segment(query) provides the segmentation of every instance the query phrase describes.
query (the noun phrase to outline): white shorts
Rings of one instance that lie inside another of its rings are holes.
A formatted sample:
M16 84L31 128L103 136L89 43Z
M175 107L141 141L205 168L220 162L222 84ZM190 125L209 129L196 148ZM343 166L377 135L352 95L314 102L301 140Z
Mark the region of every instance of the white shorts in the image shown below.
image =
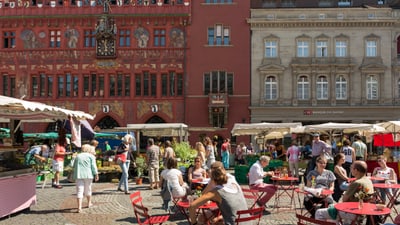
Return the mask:
M77 198L81 199L85 196L91 196L92 194L92 183L93 179L77 179L76 182L76 186Z
M54 172L63 172L64 166L64 161L59 161L53 160L52 167Z

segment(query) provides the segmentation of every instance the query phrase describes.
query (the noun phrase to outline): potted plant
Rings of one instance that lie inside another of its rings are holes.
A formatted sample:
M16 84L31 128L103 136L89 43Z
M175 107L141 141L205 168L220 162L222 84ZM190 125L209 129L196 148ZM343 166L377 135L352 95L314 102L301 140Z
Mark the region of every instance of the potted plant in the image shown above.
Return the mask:
M137 175L136 180L136 184L142 184L142 177L146 169L147 169L146 160L143 156L139 155L136 159L135 161L136 165L136 169Z

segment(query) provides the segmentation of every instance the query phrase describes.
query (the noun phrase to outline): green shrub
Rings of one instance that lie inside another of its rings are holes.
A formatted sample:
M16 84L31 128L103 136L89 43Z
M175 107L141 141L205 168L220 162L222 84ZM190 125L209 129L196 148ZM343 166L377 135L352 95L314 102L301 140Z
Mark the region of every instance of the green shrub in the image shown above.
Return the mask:
M197 153L197 151L191 148L191 147L188 142L182 142L178 143L176 141L173 145L173 148L175 152L177 158L180 158L182 163L188 163L192 161L196 157Z

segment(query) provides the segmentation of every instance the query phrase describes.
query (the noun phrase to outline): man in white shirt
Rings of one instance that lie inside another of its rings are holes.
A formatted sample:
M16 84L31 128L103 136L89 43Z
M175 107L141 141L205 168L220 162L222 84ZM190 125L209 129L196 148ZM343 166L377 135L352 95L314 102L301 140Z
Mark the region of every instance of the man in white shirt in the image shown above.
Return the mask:
M269 176L273 176L274 172L272 171L264 172L263 168L269 165L270 158L267 156L261 156L258 161L253 164L250 169L249 174L249 183L250 189L258 190L259 191L263 192L263 196L257 201L258 206L262 206L264 205L270 200L277 190L277 187L272 184L267 184L263 182L264 177Z

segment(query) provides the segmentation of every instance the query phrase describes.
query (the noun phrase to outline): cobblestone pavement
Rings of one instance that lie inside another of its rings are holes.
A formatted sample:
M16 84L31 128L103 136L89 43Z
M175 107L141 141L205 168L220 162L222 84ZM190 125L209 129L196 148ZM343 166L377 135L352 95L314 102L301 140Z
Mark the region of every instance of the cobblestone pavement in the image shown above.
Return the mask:
M82 213L76 213L76 207L75 184L71 183L63 183L64 189L56 189L52 188L48 185L42 190L39 182L37 185L37 204L33 206L28 210L0 219L0 224L5 225L82 225L118 225L137 224L129 199L129 195L126 195L122 192L116 192L117 184L113 183L94 183L93 188L93 207L84 209ZM296 210L287 208L275 209L271 206L275 203L273 198L268 204L272 204L266 210L262 219L261 225L272 224L296 224L295 214ZM165 212L161 208L162 201L158 190L149 190L148 184L138 185L130 183L130 192L140 190L144 200L144 204L151 209L151 214L164 214ZM179 212L171 216L170 221L164 224L173 224L184 225L189 223ZM290 198L285 197L281 200L280 204L288 206ZM298 207L297 197L294 199ZM400 210L399 205L396 209Z

